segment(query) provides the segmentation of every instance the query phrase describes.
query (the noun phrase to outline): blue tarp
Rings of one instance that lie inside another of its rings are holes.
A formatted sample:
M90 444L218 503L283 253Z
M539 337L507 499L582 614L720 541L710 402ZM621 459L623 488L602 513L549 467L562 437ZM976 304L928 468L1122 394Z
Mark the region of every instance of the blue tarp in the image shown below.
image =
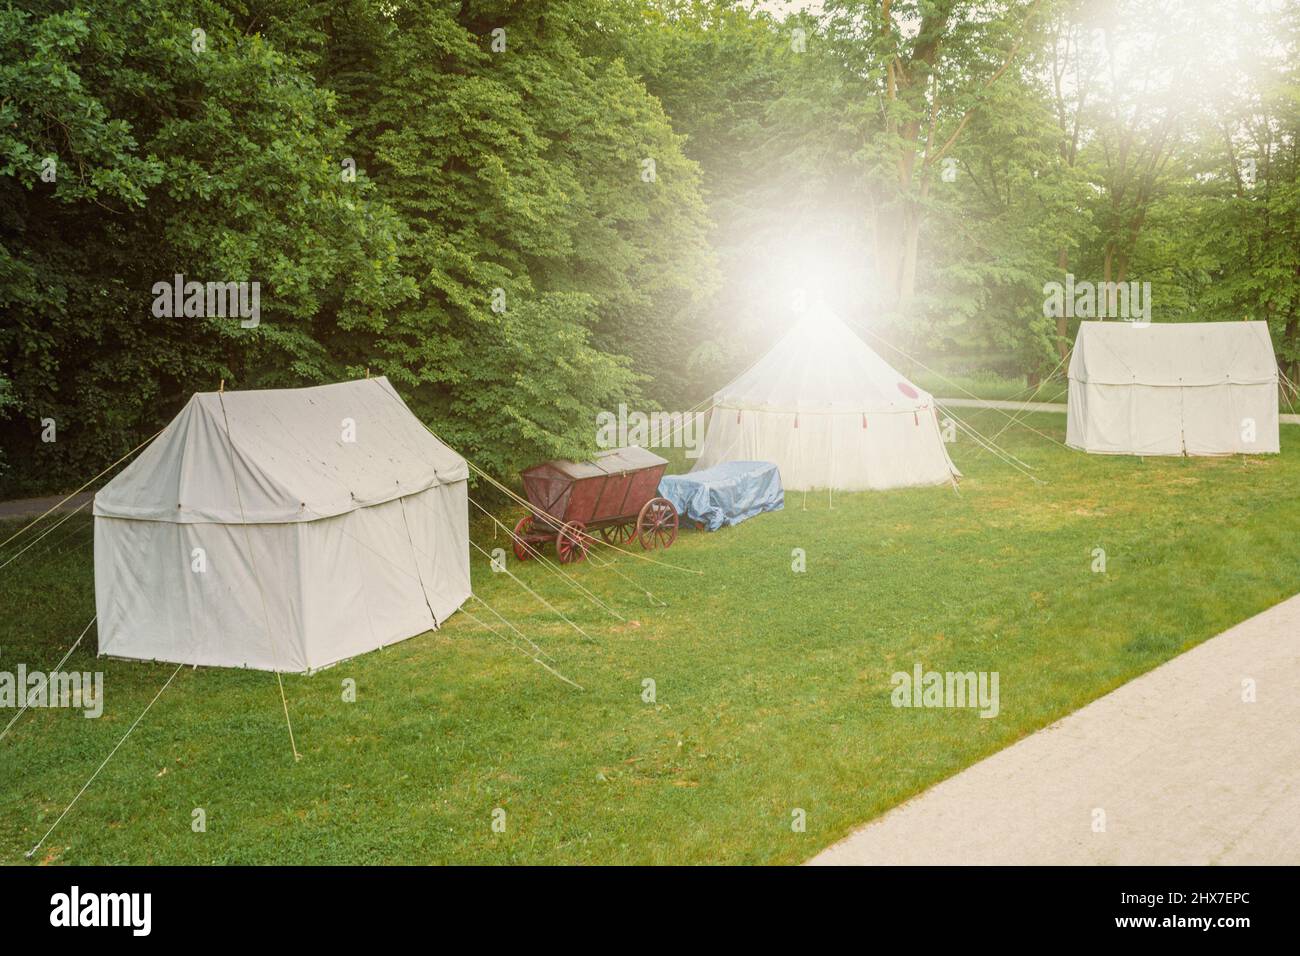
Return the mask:
M659 483L659 495L671 501L683 519L702 524L711 532L725 525L732 525L758 514L783 508L784 495L778 468L774 463L759 461L735 461L723 463L711 468L686 474L664 476Z

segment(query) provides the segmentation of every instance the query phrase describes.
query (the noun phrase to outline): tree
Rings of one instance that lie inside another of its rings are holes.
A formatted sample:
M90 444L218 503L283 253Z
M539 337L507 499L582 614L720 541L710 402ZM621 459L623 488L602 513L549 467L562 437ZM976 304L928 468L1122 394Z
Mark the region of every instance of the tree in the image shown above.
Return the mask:
M388 373L419 413L473 457L504 472L542 457L583 454L593 449L596 412L635 398L643 381L666 397L683 381L675 349L713 275L698 174L658 103L609 51L618 16L600 3L324 4L95 0L86 11L42 2L0 12L0 300L10 320L0 332L0 430L19 485L56 484L95 472L165 422L194 390L301 385L375 372ZM224 318L154 314L154 286L179 274L200 282L259 283L262 316L255 328ZM40 442L40 421L57 419L59 442Z
M959 0L882 0L881 4L848 1L827 3L825 30L829 42L838 46L844 62L862 62L872 87L881 129L867 144L869 186L875 194L873 232L879 236L877 278L885 306L907 312L915 295L921 232L926 204L938 167L956 145L967 126L986 103L992 91L1041 27L1040 0L991 4L964 3Z
M505 4L446 5L411 2L386 11L357 3L350 18L363 24L356 35L337 36L321 79L345 93L344 108L354 127L355 150L411 230L402 254L404 269L418 281L418 298L389 321L374 341L375 363L407 388L419 415L441 422L484 462L504 471L543 457L583 455L593 448L595 412L637 397L636 382L654 381L662 396L672 395L683 316L710 277L711 263L697 174L658 104L616 59L601 57L600 4L573 2L526 8Z
M53 3L0 11L0 290L7 321L0 331L0 366L13 385L0 432L27 481L56 482L98 470L172 415L191 391L215 388L221 379L247 387L337 378L343 364L318 339L322 329L361 322L373 311L391 307L409 292L396 269L401 227L363 179L345 184L339 175L346 131L334 113L332 99L280 52L234 28L231 16L217 3L98 0L94 13ZM262 322L254 329L219 317L160 319L152 313L154 285L179 273L198 281L260 282ZM40 442L43 418L56 419L58 441Z

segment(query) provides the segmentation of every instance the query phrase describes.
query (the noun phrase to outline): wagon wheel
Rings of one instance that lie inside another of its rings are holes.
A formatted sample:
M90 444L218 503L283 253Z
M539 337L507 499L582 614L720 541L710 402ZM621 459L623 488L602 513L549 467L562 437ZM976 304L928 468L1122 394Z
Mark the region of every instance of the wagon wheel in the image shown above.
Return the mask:
M526 538L532 533L534 524L534 517L530 514L521 518L515 526L513 534L513 551L517 559L522 562L528 560L533 556Z
M630 541L637 533L636 523L626 523L600 527L600 534L607 543L615 545L622 545Z
M667 499L661 497L652 499L643 506L638 517L637 524L640 543L644 549L649 550L661 547L666 549L672 545L677 535L679 519L678 514L673 504Z
M561 563L573 563L584 560L590 548L591 540L582 522L572 521L563 525L556 537L556 545L557 555Z

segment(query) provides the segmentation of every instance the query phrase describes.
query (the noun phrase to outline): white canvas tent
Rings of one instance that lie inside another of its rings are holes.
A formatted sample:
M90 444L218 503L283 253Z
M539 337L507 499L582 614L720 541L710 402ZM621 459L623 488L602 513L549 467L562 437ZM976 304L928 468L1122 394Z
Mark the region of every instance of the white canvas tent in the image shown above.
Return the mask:
M932 397L902 376L834 315L820 306L799 322L751 368L715 394L712 417L694 471L732 460L775 461L786 489L831 488L837 490L883 489L947 483L959 475L944 446Z
M1093 322L1081 322L1069 368L1067 445L1093 453L1148 455L1208 455L1279 452L1278 370L1266 322L1159 323Z
M196 394L159 437L95 497L95 579L100 654L168 662L305 672L404 639L439 625L465 601L470 591L466 461L424 429L384 377L310 388Z

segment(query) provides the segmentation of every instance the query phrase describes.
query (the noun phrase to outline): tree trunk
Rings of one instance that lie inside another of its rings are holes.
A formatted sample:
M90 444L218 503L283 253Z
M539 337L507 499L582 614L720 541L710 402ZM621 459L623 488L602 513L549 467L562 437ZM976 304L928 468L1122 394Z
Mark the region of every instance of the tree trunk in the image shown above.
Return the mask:
M905 208L904 231L902 238L901 264L898 293L899 309L905 312L909 307L915 292L915 284L919 251L919 236L921 225L923 204L928 192L929 179L923 181L920 188L921 202L909 202Z

